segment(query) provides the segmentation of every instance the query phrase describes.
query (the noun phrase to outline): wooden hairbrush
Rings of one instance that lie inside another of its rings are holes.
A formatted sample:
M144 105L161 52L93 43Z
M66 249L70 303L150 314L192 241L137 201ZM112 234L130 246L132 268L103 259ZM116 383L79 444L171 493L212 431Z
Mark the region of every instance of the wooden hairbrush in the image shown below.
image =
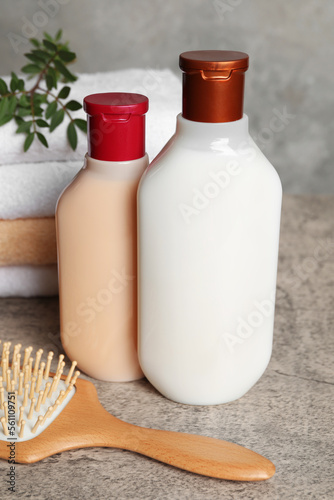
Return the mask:
M15 345L11 363L9 358L10 342L3 344L1 364L2 374L0 381L0 458L8 460L10 451L9 443L15 443L15 461L19 463L33 463L60 452L72 449L90 447L112 447L132 451L185 470L207 476L223 479L242 481L260 481L272 477L275 472L275 467L272 462L258 454L237 444L203 436L140 427L121 421L107 412L98 400L96 389L92 383L78 378L79 372L74 372L77 363L74 361L67 376L63 375L64 364L64 356L60 355L56 373L49 373L53 352L48 354L47 363L41 363L42 350L37 351L35 359L31 357L32 347L25 349L23 362L21 363L20 344Z

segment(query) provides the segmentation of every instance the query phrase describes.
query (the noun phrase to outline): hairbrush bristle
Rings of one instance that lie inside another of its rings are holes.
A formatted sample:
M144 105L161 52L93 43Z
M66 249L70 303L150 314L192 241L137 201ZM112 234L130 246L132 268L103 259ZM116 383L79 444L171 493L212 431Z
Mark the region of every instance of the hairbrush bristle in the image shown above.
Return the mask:
M77 362L75 361L73 361L70 369L66 379L65 382L66 386L68 386L72 377L74 370L77 365Z
M26 424L25 420L22 420L20 423L20 428L19 437L22 438L24 437L24 432L25 424Z
M5 417L1 417L1 419L0 419L3 429L4 435L7 436L9 435L8 427Z
M59 355L57 368L54 375L50 376L51 365L54 355L52 351L48 353L46 362L42 361L43 350L39 349L33 358L32 354L33 348L30 346L24 349L24 354L21 355L21 343L14 345L11 360L10 355L11 342L2 342L0 369L0 420L2 427L0 425L0 439L12 435L8 430L13 428L13 417L15 421L15 426L19 438L24 438L24 432L27 428L33 434L41 432L38 428L45 424L46 420L52 416L66 400L72 391L80 372L76 371L73 375L77 362L73 361L65 380L61 379L65 367L64 354ZM10 428L8 418L11 424Z

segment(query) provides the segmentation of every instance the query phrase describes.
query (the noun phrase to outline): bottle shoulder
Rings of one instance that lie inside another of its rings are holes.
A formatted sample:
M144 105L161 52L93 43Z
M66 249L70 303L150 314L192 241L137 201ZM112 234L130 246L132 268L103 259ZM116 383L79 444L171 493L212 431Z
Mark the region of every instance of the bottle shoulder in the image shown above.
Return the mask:
M132 189L133 186L137 186L140 179L148 164L148 158L146 154L143 158L136 160L124 162L103 162L96 160L90 161L93 159L86 160L82 168L62 192L58 201L58 205L69 198L74 199L79 199L86 196L90 197L99 195L108 196L116 190L124 191L126 189Z
M187 147L173 136L163 149L146 170L141 180L140 190L149 189L151 185L154 190L160 185L164 189L173 184L198 184L202 179L204 183L209 176L225 172L241 185L245 183L258 182L262 185L269 184L275 189L282 191L281 181L276 170L250 136L239 144L235 149L226 145L219 150L201 149L194 147Z

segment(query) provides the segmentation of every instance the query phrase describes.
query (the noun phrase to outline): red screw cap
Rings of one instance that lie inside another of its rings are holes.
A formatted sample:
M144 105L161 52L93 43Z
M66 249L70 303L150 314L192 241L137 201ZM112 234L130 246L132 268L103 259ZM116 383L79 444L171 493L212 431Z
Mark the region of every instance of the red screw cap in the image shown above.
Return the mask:
M145 114L148 110L148 98L142 94L124 93L101 93L87 96L84 99L84 109L88 115L87 119L88 125L88 155L93 158L105 161L128 161L140 158L145 155Z

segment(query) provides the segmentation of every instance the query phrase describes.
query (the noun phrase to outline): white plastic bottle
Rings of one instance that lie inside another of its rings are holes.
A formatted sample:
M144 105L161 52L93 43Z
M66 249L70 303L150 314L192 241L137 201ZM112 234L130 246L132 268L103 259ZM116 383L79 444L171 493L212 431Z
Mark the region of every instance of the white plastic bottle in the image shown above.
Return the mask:
M180 54L180 66L183 71L183 113L177 117L176 133L146 171L140 183L138 197L139 239L139 360L145 376L163 395L177 402L196 405L225 403L241 397L254 385L264 372L270 359L272 347L276 279L282 190L280 180L275 170L248 135L248 117L243 114L244 74L248 66L248 54L226 51L200 51Z

